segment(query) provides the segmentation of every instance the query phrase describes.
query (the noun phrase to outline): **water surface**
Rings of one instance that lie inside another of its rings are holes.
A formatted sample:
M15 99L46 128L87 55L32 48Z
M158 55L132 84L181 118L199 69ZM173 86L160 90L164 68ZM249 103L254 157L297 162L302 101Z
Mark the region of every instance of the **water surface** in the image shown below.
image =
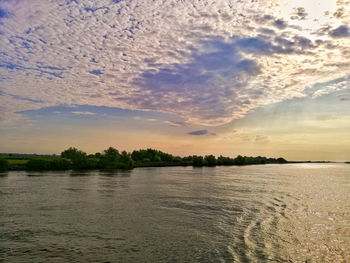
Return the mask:
M57 172L41 173L11 172L0 175L0 262L190 262L350 262L350 165L340 164L290 164L236 167L198 168L186 167L138 168L128 172Z

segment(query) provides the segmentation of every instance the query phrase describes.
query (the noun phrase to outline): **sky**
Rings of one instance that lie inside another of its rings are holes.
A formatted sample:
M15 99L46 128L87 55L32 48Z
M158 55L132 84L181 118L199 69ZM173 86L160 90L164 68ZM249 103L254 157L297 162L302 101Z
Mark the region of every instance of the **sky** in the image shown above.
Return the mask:
M181 156L192 154L210 154L230 156L245 155L283 157L289 160L317 160L350 161L350 1L342 0L224 0L0 0L0 152L27 153L59 153L71 145L90 153L99 152L110 146L129 151L151 147Z

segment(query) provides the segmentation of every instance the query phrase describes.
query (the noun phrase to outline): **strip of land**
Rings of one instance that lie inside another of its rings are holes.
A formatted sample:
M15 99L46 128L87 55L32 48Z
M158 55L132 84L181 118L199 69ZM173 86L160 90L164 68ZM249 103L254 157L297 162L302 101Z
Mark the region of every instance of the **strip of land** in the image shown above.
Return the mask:
M199 167L206 166L235 165L270 164L282 164L287 162L283 157L275 158L269 158L260 156L254 157L243 156L239 155L234 158L221 156L217 157L213 155L200 156L198 155L192 155L184 157L177 156L153 149L146 149L136 150L130 153L125 151L119 152L116 148L110 147L102 152L92 154L88 154L76 148L70 147L59 155L14 154L0 154L0 171L15 170L43 171L58 170L85 170L108 169L132 169L136 167L152 167L175 166L190 166Z

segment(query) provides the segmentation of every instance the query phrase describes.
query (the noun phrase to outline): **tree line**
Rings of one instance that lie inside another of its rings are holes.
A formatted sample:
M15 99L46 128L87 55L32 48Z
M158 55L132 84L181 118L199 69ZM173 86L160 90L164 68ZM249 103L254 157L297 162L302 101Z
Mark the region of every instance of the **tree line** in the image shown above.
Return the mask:
M249 157L240 155L235 158L220 156L216 158L213 154L204 156L192 155L184 157L175 156L155 149L147 149L135 150L131 153L124 151L121 152L114 148L110 147L102 152L92 154L88 154L74 147L70 147L61 153L60 156L42 157L33 157L28 159L23 168L27 170L68 170L72 169L79 170L110 169L131 169L135 167L150 166L192 166L197 167L208 166L213 167L219 165L248 165L255 164L288 163L284 158L268 158L259 156L257 157ZM8 170L11 166L5 158L0 158L0 171Z

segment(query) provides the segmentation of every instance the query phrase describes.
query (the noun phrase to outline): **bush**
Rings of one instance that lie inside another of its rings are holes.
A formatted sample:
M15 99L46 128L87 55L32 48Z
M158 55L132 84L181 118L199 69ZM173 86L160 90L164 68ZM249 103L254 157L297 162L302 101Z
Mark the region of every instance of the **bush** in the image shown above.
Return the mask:
M9 169L9 164L7 160L6 159L2 159L1 157L0 162L0 171L5 171Z
M67 170L71 169L71 166L72 164L70 160L62 158L58 158L56 159L52 159L50 162L50 169L53 170Z
M26 164L26 169L29 170L39 171L44 170L50 170L50 161L46 159L41 159L37 158L39 159L30 159Z

